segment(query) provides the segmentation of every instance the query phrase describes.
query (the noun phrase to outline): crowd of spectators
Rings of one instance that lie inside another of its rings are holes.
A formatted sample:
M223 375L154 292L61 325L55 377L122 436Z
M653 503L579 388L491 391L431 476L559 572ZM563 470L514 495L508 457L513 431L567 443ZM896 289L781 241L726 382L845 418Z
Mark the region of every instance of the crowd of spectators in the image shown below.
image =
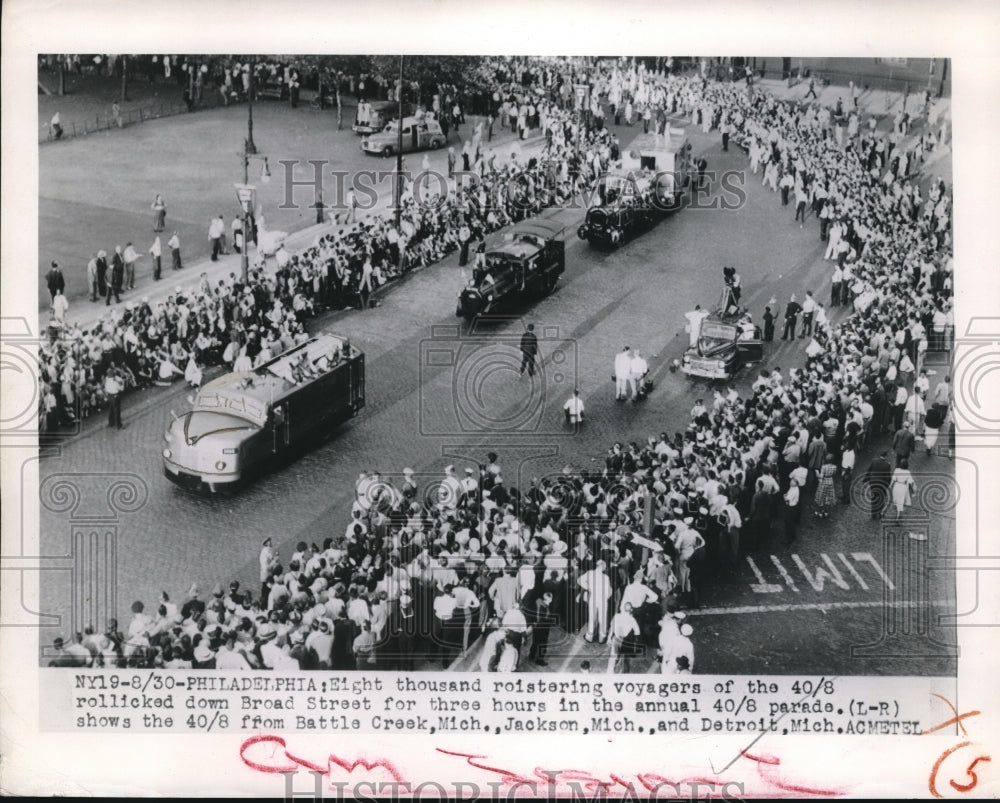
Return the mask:
M521 490L507 482L495 453L477 465L422 479L406 468L395 482L372 471L361 473L347 526L317 544L299 543L286 562L265 539L259 557L261 588L217 587L205 602L195 586L180 610L162 593L154 617L137 601L125 630L112 621L105 634L79 633L55 663L93 662L181 668L415 668L428 658L446 666L482 637L481 669L510 672L523 664L545 666L546 652L564 632L610 642L609 671L639 652L655 656L664 674L694 671L694 653L683 612L714 579L736 571L743 555L796 540L806 493L815 490L814 513L828 516L833 502L856 502L874 517L905 509L915 488L907 467L921 436L929 458L952 401L947 376L933 386L922 359L928 342L945 330L951 295L951 197L943 182L932 180L925 199L920 188L920 152L899 137L861 130L813 105L788 104L733 83L609 70L594 79L622 103L632 98L652 122L679 108L710 131L717 127L747 149L753 167L775 168L806 201L821 239L836 225L847 248L837 251L831 273L842 277L833 306L851 307L839 323L817 315L802 368L763 370L745 395L730 387L695 405L684 428L609 448L603 470L575 471L569 466L556 476L534 478ZM457 197L450 214L409 207L401 251L413 253L421 242L456 248L455 224L491 226L476 214L475 191ZM547 149L571 187L572 122L567 111L554 104ZM892 475L860 471L861 455L880 446L894 432ZM600 159L613 143L596 125L582 135L584 153ZM347 239L322 242L299 263L343 257ZM541 172L537 187L553 186Z

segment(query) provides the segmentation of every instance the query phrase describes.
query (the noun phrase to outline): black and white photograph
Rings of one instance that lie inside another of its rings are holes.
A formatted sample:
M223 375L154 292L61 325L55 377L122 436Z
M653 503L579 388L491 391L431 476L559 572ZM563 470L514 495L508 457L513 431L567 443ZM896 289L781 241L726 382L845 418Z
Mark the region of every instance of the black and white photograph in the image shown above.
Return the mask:
M311 790L317 761L332 779L363 764L379 781L412 783L400 759L294 757L282 734L416 737L561 734L598 740L720 734L772 739L789 733L900 737L951 728L953 745L987 738L957 690L967 664L988 679L995 657L961 647L963 627L995 627L996 612L980 593L997 546L989 464L996 428L996 261L974 253L988 233L957 225L971 171L955 176L964 136L981 135L975 105L995 102L996 91L959 102L963 73L998 68L954 50L872 44L846 55L773 37L625 38L516 42L433 35L425 41L338 36L244 37L234 18L221 37L139 37L137 52L60 52L41 46L18 61L38 108L4 118L5 166L11 126L37 156L25 187L4 186L4 211L21 206L19 268L7 255L11 226L4 226L4 373L17 373L18 403L4 392L4 500L19 499L4 518L4 632L34 639L18 670L38 675L40 730L88 735L182 733L229 739L228 759L287 798ZM819 770L792 783L744 744L714 760L715 797L859 794L859 788ZM934 764L942 742L913 780L915 794L958 797L998 788L987 744ZM568 768L558 783L536 760L533 793L577 794ZM731 759L759 780L730 794L718 769ZM463 756L482 772L468 748L439 745L437 758ZM499 773L507 795L532 765ZM637 770L639 797L658 793Z

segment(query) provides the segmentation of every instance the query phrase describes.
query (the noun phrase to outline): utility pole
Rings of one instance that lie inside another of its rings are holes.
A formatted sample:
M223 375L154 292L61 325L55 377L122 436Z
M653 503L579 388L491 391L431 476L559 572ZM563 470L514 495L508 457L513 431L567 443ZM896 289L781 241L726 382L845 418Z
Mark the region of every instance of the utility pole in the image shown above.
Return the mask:
M127 61L127 56L123 54L121 57L122 61L122 73L121 96L121 103L124 104L127 100L127 70L128 66Z
M395 221L398 232L401 222L402 174L402 140L403 118L403 56L400 55L399 60L398 112L396 168L397 179L395 193Z

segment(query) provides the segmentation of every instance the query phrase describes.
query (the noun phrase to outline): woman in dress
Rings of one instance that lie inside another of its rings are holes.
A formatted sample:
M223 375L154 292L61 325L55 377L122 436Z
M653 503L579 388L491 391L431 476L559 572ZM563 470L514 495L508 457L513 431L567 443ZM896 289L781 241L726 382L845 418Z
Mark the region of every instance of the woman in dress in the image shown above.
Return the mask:
M911 495L914 488L914 481L912 475L908 469L908 463L907 459L901 459L893 472L890 485L892 500L896 510L896 519L899 519L905 506L911 503Z
M833 455L828 453L818 475L818 485L815 496L816 516L823 518L828 517L829 513L828 508L835 503L835 496L834 477L836 473L836 466Z
M163 232L165 225L165 221L166 207L161 195L157 194L155 199L151 207L154 213L154 232Z

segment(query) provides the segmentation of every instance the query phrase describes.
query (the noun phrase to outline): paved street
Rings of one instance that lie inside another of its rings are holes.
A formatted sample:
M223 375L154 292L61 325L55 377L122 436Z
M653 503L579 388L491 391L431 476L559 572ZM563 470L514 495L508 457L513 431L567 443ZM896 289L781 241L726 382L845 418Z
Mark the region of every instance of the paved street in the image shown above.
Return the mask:
M70 549L69 513L53 511L58 475L73 474L86 500L108 500L109 474L133 476L143 497L120 515L115 531L117 614L125 622L132 600L140 599L150 612L161 589L179 603L193 581L206 592L217 582L238 579L244 587L257 588L257 557L262 539L270 535L286 560L298 540L319 541L346 528L356 476L367 467L391 475L410 465L424 484L440 477L447 461L463 467L497 450L507 482L525 488L533 477L602 465L609 444L682 429L695 398L711 398L711 388L668 369L686 346L683 314L697 303L712 309L722 288L721 266L735 265L743 277L743 299L758 320L768 299L811 290L828 299L831 263L823 262L818 223L811 217L801 229L778 196L763 188L738 147L722 153L718 131L708 136L688 125L695 152L705 154L711 170L745 171L746 203L734 210L686 209L614 252L595 250L574 235L583 210L562 210L546 215L567 225L567 270L552 296L506 308L510 319L485 322L470 333L453 314L463 279L454 256L387 289L377 309L331 314L314 325L346 335L367 354L367 407L324 444L233 496L192 497L164 480L160 466L163 432L171 411L186 408L184 388L144 390L125 401L125 431L111 432L95 419L42 463L42 555ZM912 511L901 529L880 526L853 506L842 506L821 523L806 513L796 547L786 548L778 534L734 574L714 579L691 614L698 673L929 674L954 672L955 663L927 641L922 600L928 600L934 615L954 610L953 578L947 573L931 573L931 588L919 589L917 560L953 551L954 515L938 501L933 517ZM120 219L170 176L194 176L212 168L209 154L179 149L156 157L158 172L121 167L120 181L105 198ZM656 387L643 405L616 405L611 377L614 354L627 344L643 349ZM92 139L62 144L58 163L42 160L43 232L47 202L57 209L76 202L86 177L60 175L74 156L68 148L93 146ZM206 199L183 212L192 259L205 244L207 222L237 175L239 133L233 133L230 183L205 183ZM67 571L43 577L41 609L64 618L41 635L44 644L68 629L71 594ZM526 322L534 322L540 335L542 372L535 380L518 377L516 342ZM604 653L573 634L554 653L549 670L575 670L586 656L598 667ZM912 465L919 489L953 473L946 457L919 455ZM563 423L561 407L575 385L586 403L587 421L575 434ZM764 367L801 365L801 341L766 346ZM275 162L275 146L302 155L292 138L269 129L270 117L263 111L259 140ZM330 154L353 166L354 134L334 131ZM273 228L294 229L310 212L276 214ZM896 633L895 641L852 656L852 646L877 644L884 631ZM198 126L201 116L163 120L158 126ZM106 202L80 210L81 227L99 230L91 209ZM150 137L152 124L109 136ZM429 358L429 351L452 353L451 366ZM133 226L147 228L145 207L138 208ZM749 370L736 383L744 391L755 374ZM239 128L241 110L211 112L234 115L233 131ZM929 533L928 542L909 539L910 531ZM637 130L620 128L623 147ZM457 668L475 663L475 650ZM910 647L927 657L906 658Z

